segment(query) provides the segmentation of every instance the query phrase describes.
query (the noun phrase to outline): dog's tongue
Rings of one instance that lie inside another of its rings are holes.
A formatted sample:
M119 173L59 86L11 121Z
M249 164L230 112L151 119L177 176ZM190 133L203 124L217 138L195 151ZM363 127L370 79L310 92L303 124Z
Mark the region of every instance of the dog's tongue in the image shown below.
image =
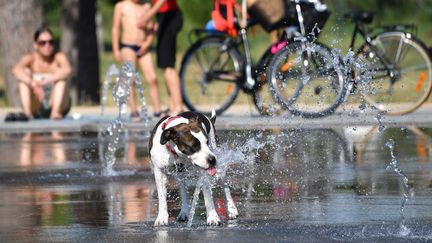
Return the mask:
M217 171L215 167L211 167L206 170L207 172L210 176L214 176L215 175Z

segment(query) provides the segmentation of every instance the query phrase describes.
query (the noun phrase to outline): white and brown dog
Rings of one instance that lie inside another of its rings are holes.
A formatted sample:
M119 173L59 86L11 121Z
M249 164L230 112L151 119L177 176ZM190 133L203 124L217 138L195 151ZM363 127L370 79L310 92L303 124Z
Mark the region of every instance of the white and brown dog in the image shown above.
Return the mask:
M214 124L216 120L216 116L214 110L210 119L203 114L192 112L184 112L176 116L168 116L161 119L156 125L151 134L149 142L149 153L154 173L158 196L158 215L154 225L159 226L168 225L167 194L167 175L173 168L177 170L191 164L197 166L208 173L212 177L217 173L217 160L215 154L211 151L216 148L215 129ZM204 186L202 187L207 214L207 225L217 225L221 222L216 212L210 186ZM181 205L181 209L177 219L179 221L184 221L188 219L189 205L186 186L184 180L178 180L180 185ZM238 212L231 196L229 188L225 183L224 188L227 203L228 217L232 220L238 216Z

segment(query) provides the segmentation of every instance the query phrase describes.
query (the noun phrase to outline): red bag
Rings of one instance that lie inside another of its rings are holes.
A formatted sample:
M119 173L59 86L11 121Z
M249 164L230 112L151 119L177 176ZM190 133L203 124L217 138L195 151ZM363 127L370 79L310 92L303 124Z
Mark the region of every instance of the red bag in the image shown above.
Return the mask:
M222 32L226 32L228 35L233 36L237 36L237 31L234 25L234 8L236 4L236 0L215 0L214 4L214 8L212 12L212 19L214 23L215 29Z

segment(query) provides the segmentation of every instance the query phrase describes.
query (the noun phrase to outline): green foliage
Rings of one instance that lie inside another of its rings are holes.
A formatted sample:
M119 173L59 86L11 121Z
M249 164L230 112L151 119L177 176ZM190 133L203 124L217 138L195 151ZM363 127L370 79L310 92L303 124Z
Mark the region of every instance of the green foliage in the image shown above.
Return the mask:
M351 25L345 26L346 23L341 25L340 17L346 12L353 10L372 10L377 12L375 23L389 24L400 23L413 23L418 25L419 29L418 36L428 44L432 44L429 40L432 35L432 25L427 24L432 21L432 0L382 0L378 1L374 0L333 0L326 2L332 11L332 16L325 29L323 37L327 39L334 37L338 39L349 39L351 31ZM178 37L178 46L181 53L189 46L187 39L187 33L194 28L202 28L210 18L213 2L212 0L178 0L178 3L183 12L184 22L183 28ZM111 30L113 7L118 0L99 0L98 3L99 10L102 17L103 31L103 38L105 45L105 50L109 51L111 48ZM58 39L60 33L61 1L55 0L43 0L45 15L45 21L53 30ZM152 2L149 0L145 0L142 2ZM341 41L346 43L346 40Z
M335 0L331 1L326 1L333 13L333 16L341 16L346 12L353 10L367 10L374 11L376 14L374 24L399 24L403 23L408 24L413 24L417 25L418 29L417 35L428 45L432 44L431 38L432 34L432 26L429 24L432 20L432 0L378 0L364 0L360 1L356 0ZM345 38L349 38L351 27L345 35ZM337 23L335 22L330 22L330 25Z
M332 12L331 17L321 33L320 40L321 41L333 47L339 48L343 51L347 51L353 28L352 24L344 21L342 17L344 13L353 10L371 10L377 13L374 24L383 24L412 23L418 25L418 37L424 41L428 46L432 44L432 7L432 0L355 0L327 0L326 2ZM178 3L183 12L184 22L182 30L178 36L178 51L177 60L180 60L184 52L190 45L187 39L187 35L192 28L202 28L210 18L213 0L178 0ZM102 20L104 47L106 53L102 53L101 58L101 73L105 72L107 68L113 61L111 53L111 29L113 10L114 5L119 0L98 0L98 7ZM43 0L43 4L45 17L45 22L51 27L57 40L60 37L61 1L57 0ZM253 59L257 60L264 50L269 44L269 39L264 31L258 31L257 34L251 34L250 36ZM4 88L0 86L0 106L2 106L4 99L1 95ZM150 0L146 0L142 2L150 2Z
M178 46L179 50L186 50L190 45L187 39L187 34L188 36L189 31L195 28L203 28L208 21L210 20L213 1L193 0L179 0L178 3L182 11L184 20L182 29L178 36Z
M52 30L56 39L59 39L60 35L60 26L61 6L61 1L55 0L43 0L44 16L45 19L44 23L48 25Z
M210 19L212 7L213 5L213 1L193 0L179 0L178 3L184 14L185 18L191 25L195 25L195 27L201 27Z

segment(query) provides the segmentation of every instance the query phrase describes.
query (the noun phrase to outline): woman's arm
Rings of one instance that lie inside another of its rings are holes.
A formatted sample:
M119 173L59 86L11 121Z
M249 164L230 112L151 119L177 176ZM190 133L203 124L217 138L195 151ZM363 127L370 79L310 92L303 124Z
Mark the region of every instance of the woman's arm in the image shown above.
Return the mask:
M137 24L139 28L145 28L147 24L148 21L153 17L166 1L167 0L158 0L152 7L148 12L142 14L140 18L138 20Z
M50 83L53 83L62 80L66 80L70 75L72 71L71 65L70 64L65 54L64 54L60 52L55 55L55 61L58 66L57 70L50 75L44 80L34 82L38 82L38 85L42 85Z
M23 82L29 85L33 85L33 80L30 73L29 74L26 70L30 69L30 66L33 60L33 55L31 54L25 54L20 60L12 69L12 73L17 80L21 82Z
M151 31L147 31L146 36L143 41L137 54L142 55L146 53L150 47L152 43L154 38L154 34L150 32L153 32Z

